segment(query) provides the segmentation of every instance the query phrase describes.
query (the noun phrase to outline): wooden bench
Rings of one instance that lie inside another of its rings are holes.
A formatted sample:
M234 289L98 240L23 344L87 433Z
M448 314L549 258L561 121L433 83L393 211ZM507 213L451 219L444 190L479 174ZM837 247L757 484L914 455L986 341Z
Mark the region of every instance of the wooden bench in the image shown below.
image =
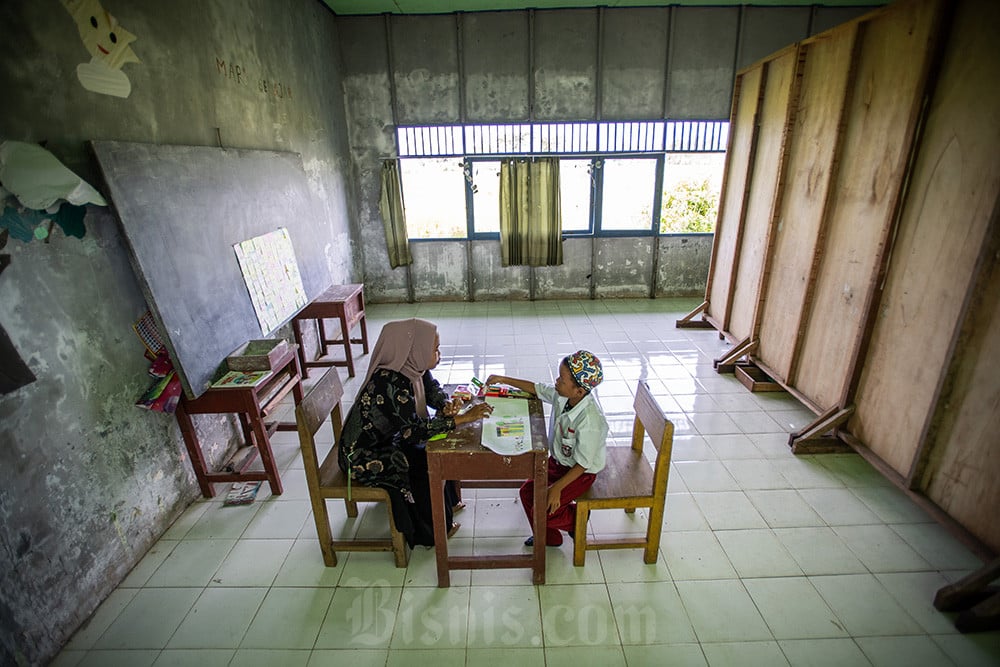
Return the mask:
M651 564L657 562L672 447L673 426L650 392L647 382L639 382L634 403L635 416L631 447L607 447L607 465L597 476L591 488L576 500L577 508L574 536L574 566L584 566L586 550L634 548L644 548L644 562ZM650 508L645 538L587 538L587 524L591 511L602 509L621 509L633 514L638 507ZM643 441L647 432L657 451L655 466L651 466L643 453Z
M325 565L337 566L336 550L349 551L393 551L396 567L405 568L408 563L408 552L404 537L395 527L389 495L384 489L368 487L352 481L349 488L347 477L338 464L338 451L343 422L341 404L343 389L337 369L331 367L308 392L296 409L296 418L304 466L314 519ZM388 515L390 538L377 539L333 540L327 505L328 499L344 499L348 517L358 517L357 502L384 502ZM320 464L314 437L329 417L334 433L334 446Z

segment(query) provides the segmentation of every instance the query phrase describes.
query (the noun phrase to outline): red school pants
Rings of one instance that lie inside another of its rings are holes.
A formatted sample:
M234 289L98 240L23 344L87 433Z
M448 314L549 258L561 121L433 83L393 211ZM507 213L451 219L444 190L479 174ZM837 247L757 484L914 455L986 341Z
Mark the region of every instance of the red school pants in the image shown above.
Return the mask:
M562 544L563 538L560 531L570 531L574 528L576 516L576 505L573 501L590 488L596 478L596 474L585 472L563 489L560 496L560 507L554 512L547 515L546 546L558 546ZM520 489L520 496L524 510L530 524L532 517L532 513L534 498L534 489L533 480L527 480ZM547 476L549 486L563 477L571 468L563 465L550 456L548 460Z

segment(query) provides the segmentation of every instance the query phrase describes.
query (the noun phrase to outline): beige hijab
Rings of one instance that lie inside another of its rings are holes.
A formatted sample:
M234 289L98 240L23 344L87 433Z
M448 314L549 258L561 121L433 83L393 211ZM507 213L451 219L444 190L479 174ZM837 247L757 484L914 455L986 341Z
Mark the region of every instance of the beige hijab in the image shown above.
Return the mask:
M362 390L377 369L389 369L401 373L411 381L417 415L424 418L428 417L423 381L423 375L435 362L435 344L437 332L436 325L424 320L413 318L390 322L385 324L373 349L369 369Z

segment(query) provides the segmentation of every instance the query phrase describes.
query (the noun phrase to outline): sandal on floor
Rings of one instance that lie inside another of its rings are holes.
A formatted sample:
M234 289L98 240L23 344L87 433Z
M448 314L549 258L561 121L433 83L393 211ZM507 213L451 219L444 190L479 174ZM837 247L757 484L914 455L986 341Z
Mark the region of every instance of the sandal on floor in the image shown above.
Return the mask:
M450 538L460 529L461 524L453 522L451 528L448 530L447 537Z
M452 508L452 510L453 514L457 513L462 510L466 508L466 504L462 501L457 502Z

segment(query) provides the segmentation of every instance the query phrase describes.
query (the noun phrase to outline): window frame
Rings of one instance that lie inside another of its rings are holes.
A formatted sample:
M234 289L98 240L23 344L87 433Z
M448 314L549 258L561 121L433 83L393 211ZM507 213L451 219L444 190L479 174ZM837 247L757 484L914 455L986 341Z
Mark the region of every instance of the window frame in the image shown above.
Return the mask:
M461 160L464 175L466 231L465 237L433 237L409 238L411 242L494 240L499 239L499 232L476 231L472 167L474 162L498 162L505 159L531 157L553 157L563 160L589 160L591 173L588 230L563 230L563 238L605 238L679 236L687 232L659 232L666 156L672 153L727 153L730 120L719 120L668 120L504 123L397 126L395 136L398 160L440 158ZM604 164L607 159L655 159L653 191L651 195L651 219L648 229L619 230L603 228ZM575 145L579 150L565 150L567 143ZM594 150L610 146L612 150Z

